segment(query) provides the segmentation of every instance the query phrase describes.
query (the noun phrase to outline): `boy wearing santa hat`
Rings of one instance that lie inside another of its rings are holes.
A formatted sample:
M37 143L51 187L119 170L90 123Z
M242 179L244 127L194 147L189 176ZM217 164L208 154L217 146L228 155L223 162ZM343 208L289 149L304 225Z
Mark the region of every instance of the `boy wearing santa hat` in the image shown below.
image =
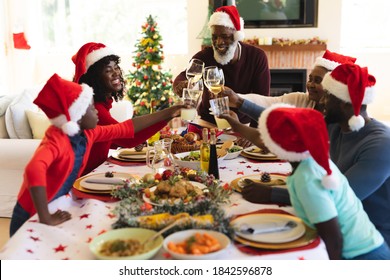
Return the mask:
M292 204L296 213L308 226L317 230L319 235L324 241L330 259L357 259L361 260L382 259L390 259L390 250L382 236L372 223L364 210L361 202L355 195L346 178L329 158L329 142L327 128L321 113L312 109L298 108L285 104L275 104L264 111L259 120L259 128L262 140L269 150L281 159L288 160L293 165L293 172L287 179L287 184Z
M74 182L81 174L86 164L93 142L107 141L117 138L131 138L137 132L161 120L168 120L180 114L181 105L176 105L148 116L143 116L114 125L104 126L97 126L98 119L96 110L93 105L93 91L89 86L84 84L80 85L63 79L55 73L47 82L34 101L36 105L44 111L53 125L48 128L42 141L25 169L24 179L13 212L10 228L11 237L33 214L38 213L39 222L49 225L57 225L72 218L69 212L58 209L55 213L49 213L48 203L54 199L69 192Z
M94 94L94 105L97 111L99 119L98 125L109 125L119 123L112 116L110 112L113 102L124 98L125 84L122 71L119 65L120 61L120 57L116 55L114 51L102 43L89 42L83 45L72 58L75 65L75 73L73 81L80 84L84 83L92 87ZM127 139L117 139L94 143L86 166L82 175L89 173L102 164L106 160L110 148L116 149L118 147L131 148L143 143L152 136L168 124L166 120L161 121L136 133L133 138Z
M351 186L357 195L362 201L365 210L374 224L384 237L387 243L390 245L390 128L382 123L368 116L367 105L373 101L374 93L375 77L370 75L367 68L356 65L341 65L325 76L323 82L323 86L327 93L321 101L324 107L323 113L327 122L331 146L330 151L330 156L342 173L346 175Z
M254 46L241 42L244 38L244 22L235 6L222 6L215 11L211 16L208 25L211 31L212 39L212 47L207 47L196 54L192 57L202 60L206 66L216 66L222 69L225 77L225 85L240 93L252 93L269 96L270 87L270 74L267 57L264 51ZM198 108L198 114L202 119L211 123L215 123L214 115L210 115L209 108L210 93L205 89L200 106ZM183 88L187 87L187 81L185 69L175 79L173 85L174 91L177 95L181 96ZM249 123L252 119L239 112L239 118L242 123ZM254 122L251 126L256 126Z

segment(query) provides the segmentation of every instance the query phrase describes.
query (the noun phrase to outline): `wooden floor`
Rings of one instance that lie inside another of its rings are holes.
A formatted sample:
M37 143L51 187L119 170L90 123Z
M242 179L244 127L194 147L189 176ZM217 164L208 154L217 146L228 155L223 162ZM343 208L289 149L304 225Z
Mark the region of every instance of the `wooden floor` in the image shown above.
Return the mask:
M9 218L0 218L0 248L2 248L5 243L9 240L9 227L11 219Z

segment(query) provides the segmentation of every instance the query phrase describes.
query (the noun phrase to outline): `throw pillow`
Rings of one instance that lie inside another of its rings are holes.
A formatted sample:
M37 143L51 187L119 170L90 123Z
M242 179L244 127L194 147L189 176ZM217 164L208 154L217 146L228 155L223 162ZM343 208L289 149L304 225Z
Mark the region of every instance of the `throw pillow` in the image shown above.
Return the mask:
M40 89L29 89L16 96L8 107L5 114L6 127L10 138L15 139L32 139L32 132L29 124L27 118L25 111L28 110L34 111L38 111L38 107L33 103L33 101L37 95Z
M44 113L27 110L26 113L28 121L32 131L33 138L36 139L42 139L44 136L47 129L51 124L51 123L48 118Z

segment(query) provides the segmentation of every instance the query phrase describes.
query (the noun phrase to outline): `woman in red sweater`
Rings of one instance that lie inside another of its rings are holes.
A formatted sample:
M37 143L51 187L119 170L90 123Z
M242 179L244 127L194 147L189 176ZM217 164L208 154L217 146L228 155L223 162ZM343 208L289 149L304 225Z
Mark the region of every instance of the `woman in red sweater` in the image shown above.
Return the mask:
M98 113L99 120L98 125L107 125L119 123L110 115L110 110L114 101L118 101L124 97L125 83L122 70L119 65L121 59L114 52L103 44L91 42L82 46L72 59L76 66L75 73L74 82L87 84L93 88L95 107ZM161 121L142 130L134 135L134 138L124 139L115 139L112 141L101 142L93 144L87 165L82 175L88 174L100 165L106 160L110 148L124 147L129 148L134 147L145 142L149 138L167 125L167 121Z

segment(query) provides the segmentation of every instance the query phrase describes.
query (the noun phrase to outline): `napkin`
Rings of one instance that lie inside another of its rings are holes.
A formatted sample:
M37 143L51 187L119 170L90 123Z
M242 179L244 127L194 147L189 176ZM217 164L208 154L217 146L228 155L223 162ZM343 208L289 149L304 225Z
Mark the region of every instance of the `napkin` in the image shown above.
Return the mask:
M87 183L103 184L114 185L122 185L124 184L126 179L120 178L112 178L108 177L104 178L96 178L90 177L92 178L88 178L84 181Z
M119 150L118 155L118 156L123 157L131 155L146 155L146 148L144 148L144 149L140 151L136 151L133 149L123 149Z

